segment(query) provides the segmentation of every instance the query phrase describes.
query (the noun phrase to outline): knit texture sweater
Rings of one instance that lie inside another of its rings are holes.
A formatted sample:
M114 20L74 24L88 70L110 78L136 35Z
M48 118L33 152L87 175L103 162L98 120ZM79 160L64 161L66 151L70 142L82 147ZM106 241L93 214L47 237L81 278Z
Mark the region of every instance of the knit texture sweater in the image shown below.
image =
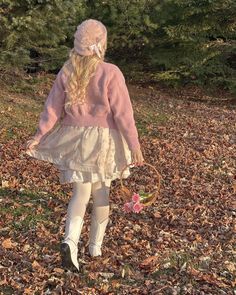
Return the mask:
M139 139L134 117L132 105L124 76L117 65L103 61L97 66L94 76L89 80L84 104L74 104L70 111L65 110L64 105L66 101L67 97L65 90L65 85L67 77L61 69L57 75L49 94L44 104L44 108L40 115L40 117L37 131L34 137L36 140L40 140L47 132L51 130L58 121L61 121L61 125L80 126L99 126L107 128L112 128L120 130L126 141L130 150L140 147Z

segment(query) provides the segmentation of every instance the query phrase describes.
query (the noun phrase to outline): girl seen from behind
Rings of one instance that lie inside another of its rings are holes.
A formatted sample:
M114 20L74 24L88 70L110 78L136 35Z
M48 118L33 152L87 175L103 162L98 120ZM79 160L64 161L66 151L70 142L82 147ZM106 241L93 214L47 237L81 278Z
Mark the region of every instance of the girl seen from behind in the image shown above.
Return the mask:
M109 218L109 197L111 181L120 177L121 170L129 163L136 165L142 165L144 161L140 146L138 134L134 119L132 106L124 76L119 67L114 64L105 61L105 55L107 48L107 30L103 23L94 19L87 19L78 26L74 36L74 47L71 51L69 58L64 64L58 73L50 92L45 102L40 118L37 131L26 143L26 154L37 159L53 163L59 171L60 184L71 183L73 187L72 194L67 210L64 239L61 244L61 250L62 266L67 269L79 271L78 254L78 244L84 221L84 216L91 194L93 201L89 239L89 255L94 256L102 256L101 248ZM131 173L128 167L123 174L123 178L127 178Z

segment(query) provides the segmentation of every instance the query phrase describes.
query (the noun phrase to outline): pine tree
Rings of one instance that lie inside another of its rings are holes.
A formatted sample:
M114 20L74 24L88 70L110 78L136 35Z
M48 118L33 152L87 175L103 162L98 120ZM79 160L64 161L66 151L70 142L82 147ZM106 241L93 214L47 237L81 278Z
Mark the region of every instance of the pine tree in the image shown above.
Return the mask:
M3 67L23 67L27 64L27 68L40 68L46 70L52 70L58 67L66 57L71 46L72 34L76 27L76 25L84 16L83 2L74 0L62 1L64 0L21 0L17 1L11 0L2 0L0 6L0 65Z
M81 1L73 0L21 0L17 1L11 0L2 0L0 6L0 66L5 67L13 67L31 69L56 70L61 66L67 56L70 49L73 45L73 35L78 24L87 18L92 18L100 20L106 25L108 32L108 45L107 58L123 67L127 65L128 73L134 71L149 72L151 77L156 80L163 80L170 84L188 83L188 82L205 85L210 84L221 86L236 92L235 74L236 70L236 0L119 0L85 0Z

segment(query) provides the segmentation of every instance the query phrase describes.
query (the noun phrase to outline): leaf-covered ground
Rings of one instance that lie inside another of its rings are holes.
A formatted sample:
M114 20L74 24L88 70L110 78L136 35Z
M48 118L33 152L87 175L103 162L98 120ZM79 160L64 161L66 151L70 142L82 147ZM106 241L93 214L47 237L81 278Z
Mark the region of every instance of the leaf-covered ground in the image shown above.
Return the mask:
M236 186L235 182L236 154L236 108L233 100L228 102L222 93L218 97L204 94L200 89L171 90L152 86L144 86L130 85L129 88L142 149L145 160L156 168L162 177L160 194L154 205L146 208L139 214L125 214L121 208L124 202L119 193L120 183L119 179L112 182L110 197L111 210L110 219L103 245L103 257L91 258L88 253L88 239L92 198L87 209L80 244L80 256L81 274L75 274L62 270L59 251L64 232L67 205L71 196L71 185L59 185L58 172L51 164L31 158L24 153L24 143L36 130L39 114L52 81L43 75L40 83L31 85L22 92L22 85L10 90L8 85L2 85L0 101L1 124L0 137L1 142L0 159L0 198L1 206L0 269L1 273L0 284L1 294L202 294L235 294L236 284L235 244ZM157 181L156 175L150 166L132 167L133 174L123 183L134 190L138 189L138 185L154 187Z

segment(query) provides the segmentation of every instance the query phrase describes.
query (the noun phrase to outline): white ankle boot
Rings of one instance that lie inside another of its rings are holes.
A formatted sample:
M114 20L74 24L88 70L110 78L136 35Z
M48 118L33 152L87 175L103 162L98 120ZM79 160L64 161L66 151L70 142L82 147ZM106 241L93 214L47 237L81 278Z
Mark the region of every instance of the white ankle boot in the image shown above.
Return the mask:
M84 221L80 216L76 216L71 219L66 220L65 236L64 240L62 242L61 246L61 250L62 266L69 269L74 269L74 266L79 272L79 264L77 259L78 251L78 244L83 225Z
M92 213L91 219L91 223L89 239L89 252L91 256L100 256L102 255L101 248L103 240L105 233L106 228L109 220L109 218L105 219L103 222L99 223L97 221L94 215Z

